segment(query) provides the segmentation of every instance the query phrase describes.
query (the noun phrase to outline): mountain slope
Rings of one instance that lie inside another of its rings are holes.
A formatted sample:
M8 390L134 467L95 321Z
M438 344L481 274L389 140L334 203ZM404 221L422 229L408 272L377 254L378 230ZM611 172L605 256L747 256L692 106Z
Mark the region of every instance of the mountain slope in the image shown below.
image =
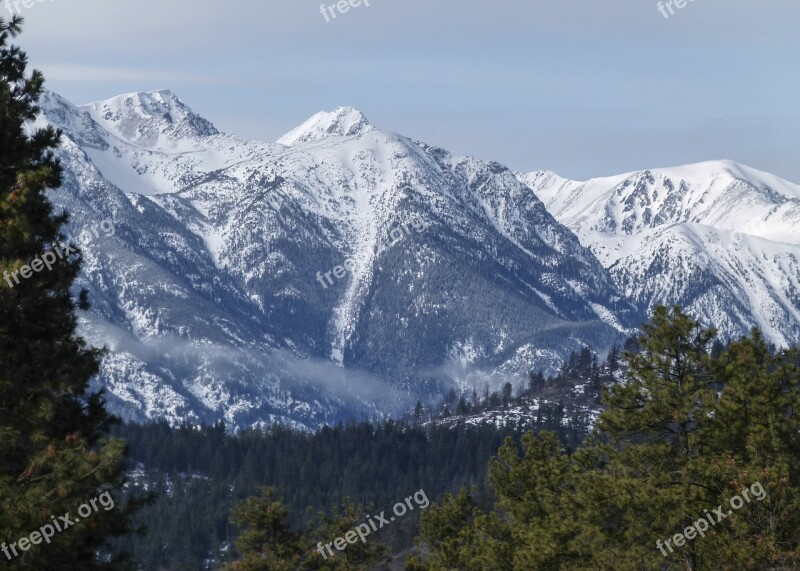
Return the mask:
M546 171L518 175L545 203L551 213L579 236L582 244L590 248L611 273L621 292L648 310L659 304L681 304L704 321L718 326L723 337L735 337L755 326L762 328L773 343L784 345L800 341L800 187L769 174L726 160L666 169L650 170L582 182L568 180Z
M77 108L53 93L43 100L44 119L64 129L65 186L51 194L55 203L75 214L69 230L75 235L102 219L113 219L115 235L94 240L85 246L87 262L81 279L95 305L82 321L89 340L112 348L101 378L118 412L130 418L220 418L237 425L280 420L311 428L346 417L387 413L417 399L430 397L446 386L522 375L530 368L555 367L563 355L585 343L601 348L642 322L638 311L618 293L608 272L509 170L498 164L458 156L375 128L357 111L346 107L314 116L275 144L247 141L221 133L169 91L129 94Z

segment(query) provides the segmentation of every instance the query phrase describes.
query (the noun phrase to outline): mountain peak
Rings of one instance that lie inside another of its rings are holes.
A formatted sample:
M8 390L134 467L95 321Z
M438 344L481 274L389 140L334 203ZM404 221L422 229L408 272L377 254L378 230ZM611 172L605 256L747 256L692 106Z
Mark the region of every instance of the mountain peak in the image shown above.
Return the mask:
M345 106L336 108L331 112L322 111L314 115L299 126L282 136L277 142L288 146L320 140L332 136L356 136L374 129L374 128L360 111L354 108Z
M193 138L215 135L219 133L211 123L197 114L168 89L154 91L127 93L105 100L95 102L82 106L97 122L122 139L140 144L160 146L155 141L162 137L168 142L174 142L188 137Z
M93 102L82 107L96 111L109 111L126 109L146 117L172 113L180 117L187 115L195 115L191 109L187 106L169 89L155 91L126 93L104 100Z
M727 176L733 179L744 181L759 189L776 193L786 199L800 199L800 186L770 173L759 170L731 160L713 160L659 170L674 177L689 180L698 180L704 177L712 177Z

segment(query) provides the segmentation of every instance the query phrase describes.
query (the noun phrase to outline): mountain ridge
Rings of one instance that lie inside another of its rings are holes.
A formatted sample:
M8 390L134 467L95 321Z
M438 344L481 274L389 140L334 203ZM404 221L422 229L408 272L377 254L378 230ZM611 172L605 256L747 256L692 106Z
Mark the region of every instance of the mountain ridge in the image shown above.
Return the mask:
M517 174L545 203L551 213L577 234L583 245L589 247L612 275L621 292L648 311L660 304L681 305L706 322L718 326L723 338L730 339L749 332L750 327L760 327L774 344L785 345L800 341L799 319L800 313L800 186L765 172L724 159L662 169L651 169L585 181L570 181L546 170Z
M114 411L128 419L224 420L231 426L284 422L305 430L350 418L383 417L404 411L416 401L433 402L450 389L520 380L531 369L555 370L570 352L588 344L600 351L635 332L644 319L648 296L632 287L622 268L606 268L582 237L557 221L523 176L498 163L462 156L376 128L356 109L344 107L314 115L276 143L245 140L217 130L168 90L124 95L78 107L49 92L43 99L44 119L66 130L60 156L65 167L65 185L51 193L56 205L75 213L69 231L75 234L98 216L114 220L116 235L86 247L87 265L78 282L89 290L95 307L80 320L89 341L112 349L97 384L106 388ZM319 274L337 277L320 285Z

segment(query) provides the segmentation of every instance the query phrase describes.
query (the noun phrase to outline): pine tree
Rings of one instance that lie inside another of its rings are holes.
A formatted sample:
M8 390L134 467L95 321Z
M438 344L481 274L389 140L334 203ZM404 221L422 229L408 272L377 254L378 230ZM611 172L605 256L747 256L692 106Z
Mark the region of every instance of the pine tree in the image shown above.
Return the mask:
M620 368L619 355L620 352L619 347L615 342L609 351L606 361L609 370L612 375Z
M352 571L374 569L378 564L389 562L389 550L375 538L367 536L363 542L356 538L354 543L348 543L346 548L341 551L327 544L340 537L346 537L358 526L366 523L365 514L376 513L372 506L362 507L355 504L345 497L340 508L331 516L318 512L317 519L310 524L308 533L303 536L303 541L308 549L305 559L299 568L306 570L331 569Z
M583 347L580 352L578 358L577 370L581 376L588 377L591 373L591 369L593 353L589 347Z
M624 563L618 560L612 562L618 569L633 568L643 560L656 564L662 556L652 548L658 539L669 537L677 530L689 527L694 516L710 505L716 505L717 494L707 486L707 454L712 443L708 420L712 416L716 394L708 347L715 334L712 329L706 329L678 308L658 307L641 340L642 352L630 356L627 383L614 385L606 392L604 401L608 408L599 418L598 429L611 440L606 448L611 468L605 474L609 484L624 492L616 495L615 505L603 509L625 513L624 530L617 538L620 543L627 541L636 546L626 555ZM691 539L682 549L666 558L688 570L699 569L697 540Z
M750 338L730 344L715 361L710 354L714 330L702 326L679 308L658 307L633 353L625 353L629 363L627 380L604 390L607 409L601 414L596 430L574 455L564 450L555 435L524 436L521 457L516 445L507 442L490 467L490 478L496 502L487 514L468 503L464 492L422 517L421 538L431 552L425 561L412 560L408 570L489 569L583 571L608 568L620 571L678 568L686 570L796 569L800 563L800 377L800 353L794 349L775 354L756 329ZM544 422L559 426L561 416L552 406L544 411ZM456 532L448 532L447 517L461 526ZM730 500L738 496L738 507Z
M105 410L101 394L89 392L89 379L98 372L101 351L89 348L76 333L76 308L87 308L86 293L82 291L76 303L69 290L80 268L80 254L52 251L52 243L63 238L59 230L67 219L66 213L55 214L44 192L61 184L61 168L54 154L61 134L51 127L28 129L40 110L36 107L43 88L43 75L35 70L26 76L27 56L8 41L20 33L22 19L16 16L7 22L0 18L0 269L4 279L0 283L0 540L10 544L0 558L0 569L8 564L29 569L91 570L123 568L119 560L97 558L108 538L126 531L128 511L120 506L108 511L102 509L53 537L49 543L40 541L23 551L19 541L68 512L74 519L79 506L122 484L123 443L103 437L112 419ZM54 260L51 270L30 274L27 265L47 252Z
M289 523L289 511L277 498L274 488L266 488L260 497L251 498L237 505L232 512L232 523L244 529L236 544L242 558L225 567L230 571L307 571L326 569L348 571L365 571L388 559L388 549L372 538L361 542L354 530L356 526L365 522L365 513L373 511L354 504L345 497L340 508L331 517L320 512L304 534L294 531ZM350 541L356 538L355 543L347 542L347 547L341 551L327 544L341 537L347 537L349 532Z
M508 382L503 385L502 390L502 405L505 409L508 406L511 401L513 388L511 383Z
M405 568L409 571L441 571L458 569L464 571L501 571L502 569L487 552L484 539L477 528L487 525L485 517L474 500L475 490L469 491L462 489L456 496L447 493L441 506L432 505L421 517L420 526L420 535L424 540L431 555L425 562L415 556L410 558Z
M529 373L529 383L528 387L531 392L540 391L545 385L545 378L542 371L535 372L531 371Z
M293 571L297 569L303 553L300 535L292 530L288 520L288 510L278 499L274 488L265 488L260 497L253 497L236 506L232 513L232 523L244 529L237 541L237 548L242 555L241 559L226 567L231 571Z
M419 424L422 418L424 410L422 403L418 400L415 405L414 414L415 424Z
M554 433L544 432L538 437L527 433L522 439L523 454L520 458L516 445L509 439L490 466L490 481L498 500L496 506L504 516L501 520L504 524L510 541L504 546L497 541L497 530L502 528L497 524L484 529L485 536L494 538L487 541L487 550L495 554L495 561L508 560L510 569L579 569L586 556L569 545L578 533L574 525L575 516L580 510L575 503L577 473L572 468L571 459L563 453L563 447ZM478 523L491 522L492 518L478 519Z
M710 545L711 557L745 562L749 568L797 568L800 564L800 466L800 361L797 349L783 351L776 355L766 343L760 331L754 329L750 338L745 338L731 344L720 352L716 373L721 385L721 394L712 425L716 461L713 473L723 496L732 497L748 486L760 485L767 495L762 501L751 502L730 522L729 532Z

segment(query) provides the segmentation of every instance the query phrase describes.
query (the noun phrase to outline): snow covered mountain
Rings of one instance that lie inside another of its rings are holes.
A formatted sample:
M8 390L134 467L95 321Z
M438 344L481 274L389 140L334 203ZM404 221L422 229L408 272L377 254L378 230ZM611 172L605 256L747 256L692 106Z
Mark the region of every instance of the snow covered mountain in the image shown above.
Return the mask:
M634 302L649 310L658 304L680 304L702 320L719 328L723 337L734 337L748 332L753 325L761 328L772 342L781 345L800 342L800 186L766 173L725 160L664 169L649 170L582 182L567 180L547 170L518 175L545 203L550 213L577 234L582 244L590 248L610 272L621 291Z
M124 95L78 108L52 92L42 98L42 119L65 130L61 153L66 183L52 194L53 201L74 215L67 232L74 237L103 220L113 221L114 233L97 237L84 245L85 263L79 285L87 288L94 306L82 319L82 330L91 343L110 347L99 382L108 389L111 407L126 418L223 419L238 426L279 421L309 428L348 417L384 415L453 385L521 378L530 368L553 368L564 355L586 343L600 350L641 323L643 315L619 293L610 274L567 228L558 223L534 194L503 165L460 156L373 127L359 111L347 107L316 115L274 143L248 141L220 132L168 91Z

